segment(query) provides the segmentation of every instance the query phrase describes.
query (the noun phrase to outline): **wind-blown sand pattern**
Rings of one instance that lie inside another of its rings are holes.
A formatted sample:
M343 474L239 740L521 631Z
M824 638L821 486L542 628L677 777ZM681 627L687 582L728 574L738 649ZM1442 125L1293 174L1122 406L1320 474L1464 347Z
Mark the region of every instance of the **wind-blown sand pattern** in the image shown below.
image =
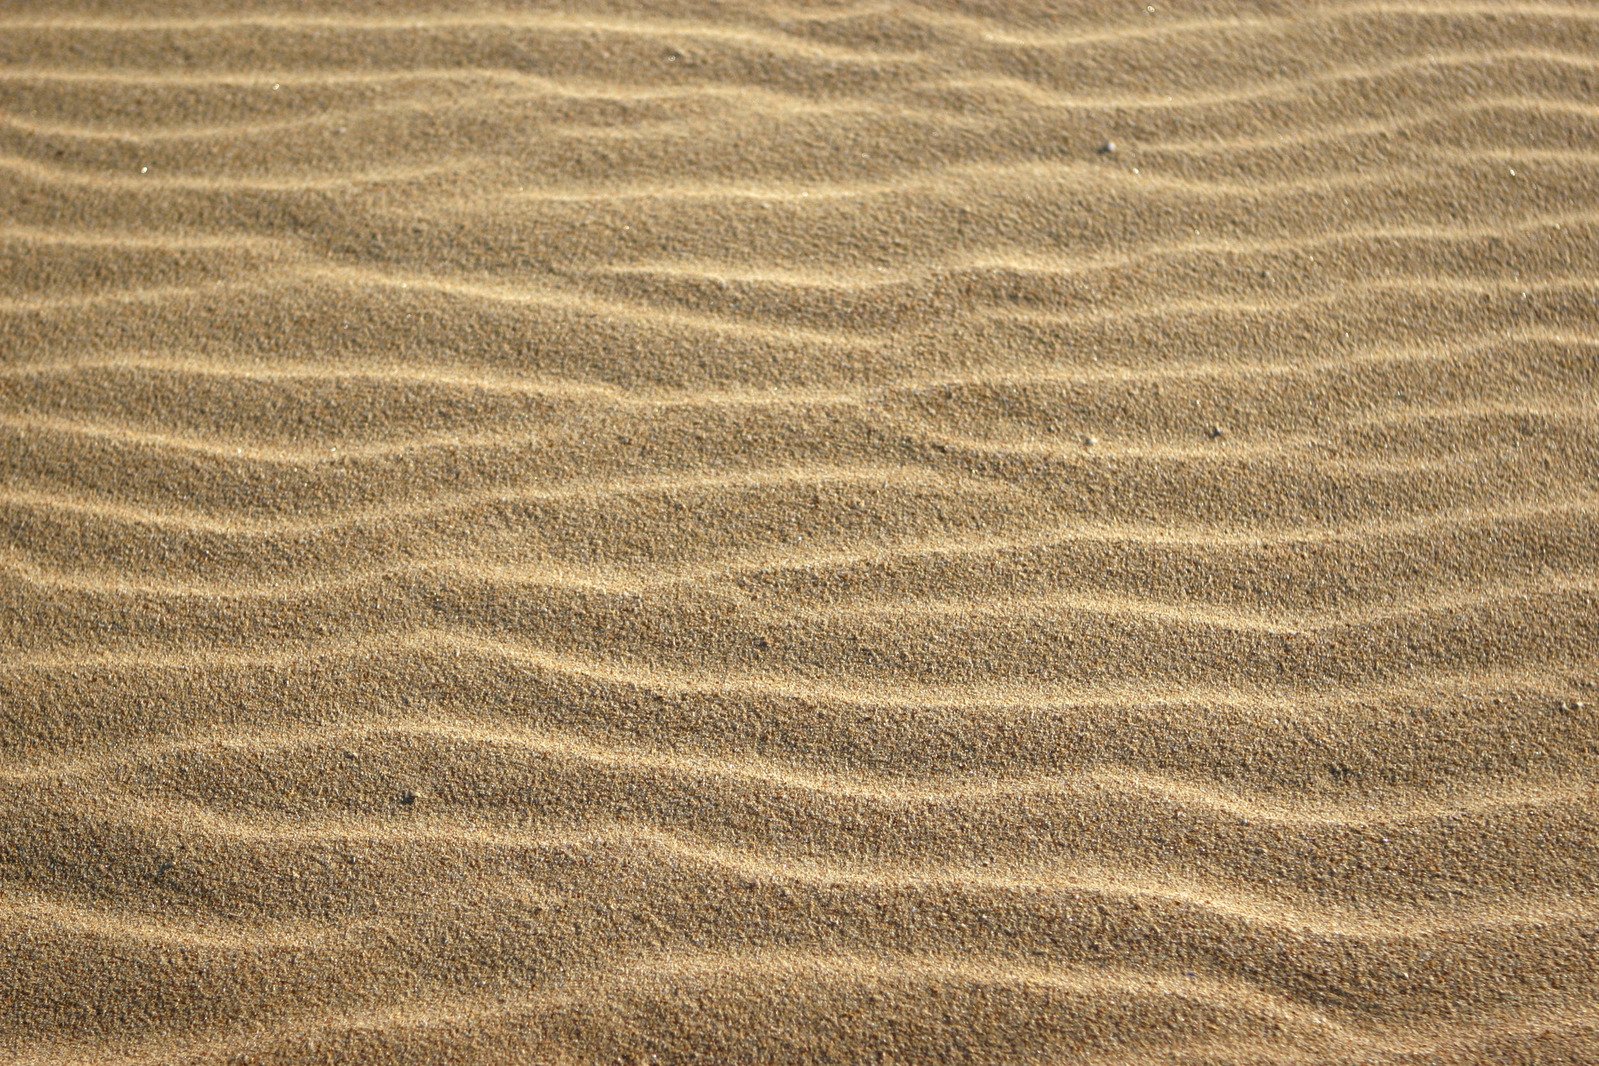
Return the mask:
M448 4L435 0L10 0L0 18L0 1060L19 1063L585 1062L1594 1063L1599 1047L1599 7L1519 2L753 4Z

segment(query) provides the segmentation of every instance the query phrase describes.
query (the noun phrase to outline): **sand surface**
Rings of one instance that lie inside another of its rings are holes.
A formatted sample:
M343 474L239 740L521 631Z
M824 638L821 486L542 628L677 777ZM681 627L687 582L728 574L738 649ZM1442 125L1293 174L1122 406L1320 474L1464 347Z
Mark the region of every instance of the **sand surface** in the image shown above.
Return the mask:
M1596 1063L1599 1038L1599 6L1553 2L875 3L11 0L0 6L0 1061L8 1063L490 1063L523 1062Z

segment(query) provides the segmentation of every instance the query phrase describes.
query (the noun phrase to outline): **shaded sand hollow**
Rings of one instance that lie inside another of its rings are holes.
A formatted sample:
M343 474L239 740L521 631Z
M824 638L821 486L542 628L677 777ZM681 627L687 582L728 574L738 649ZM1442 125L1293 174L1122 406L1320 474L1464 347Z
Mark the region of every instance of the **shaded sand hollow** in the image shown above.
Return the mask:
M3 1063L1599 1063L1599 6L1555 2L865 3L11 0L0 6L0 1052Z

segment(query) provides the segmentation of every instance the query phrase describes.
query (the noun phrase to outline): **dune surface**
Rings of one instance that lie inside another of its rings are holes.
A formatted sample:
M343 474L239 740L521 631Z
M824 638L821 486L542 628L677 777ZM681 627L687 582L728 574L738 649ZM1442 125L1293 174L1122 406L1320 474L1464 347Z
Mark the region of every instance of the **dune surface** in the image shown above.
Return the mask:
M771 1062L1573 1064L1599 1058L1599 6L1510 0L1326 2L448 3L437 0L13 0L0 6L0 1061L18 1064Z

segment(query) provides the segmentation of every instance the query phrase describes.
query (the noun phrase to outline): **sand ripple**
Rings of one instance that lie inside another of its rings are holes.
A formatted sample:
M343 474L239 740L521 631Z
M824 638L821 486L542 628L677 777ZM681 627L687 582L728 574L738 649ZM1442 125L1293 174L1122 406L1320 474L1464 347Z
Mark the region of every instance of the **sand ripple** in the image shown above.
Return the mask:
M559 10L505 4L17 1L0 14L0 1060L22 1063L777 1061L1291 1063L1591 1062L1599 1032L1599 238L1599 11L1576 4L1502 2L1168 5L588 3Z

